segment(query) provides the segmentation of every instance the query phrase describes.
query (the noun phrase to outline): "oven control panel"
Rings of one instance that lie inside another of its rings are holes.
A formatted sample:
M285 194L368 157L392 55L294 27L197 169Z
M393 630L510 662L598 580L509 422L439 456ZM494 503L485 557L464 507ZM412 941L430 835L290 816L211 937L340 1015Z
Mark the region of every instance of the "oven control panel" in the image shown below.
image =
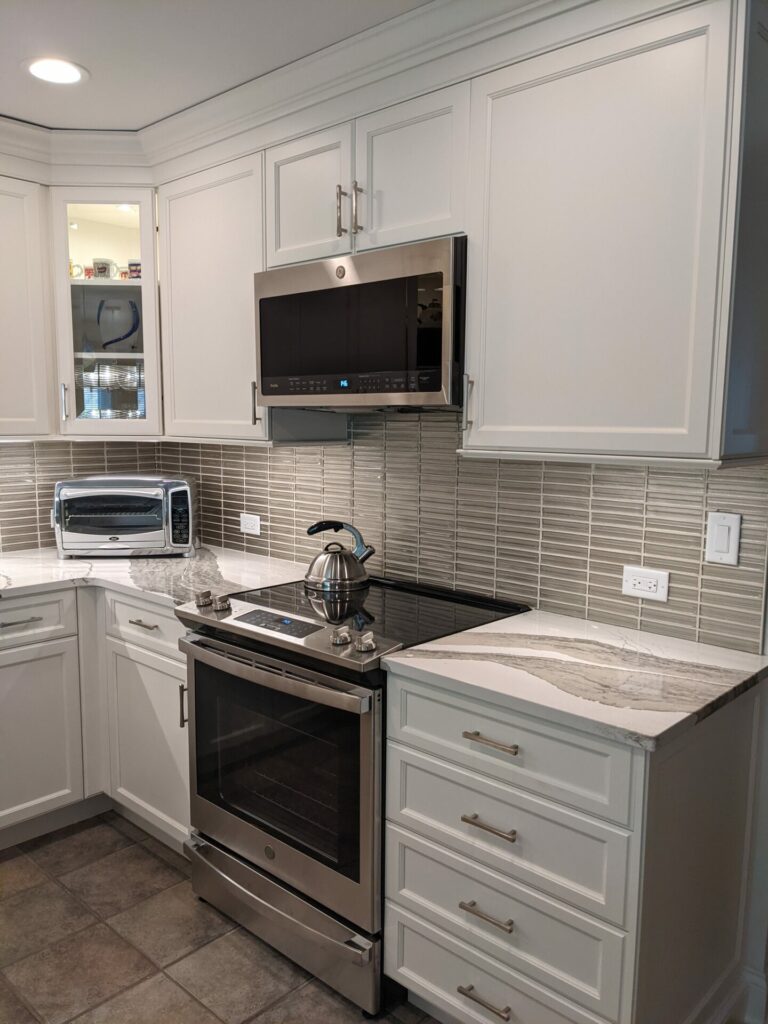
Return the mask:
M323 626L300 619L275 613L266 609L256 608L257 609L235 617L234 621L250 624L286 636L302 638L323 630Z

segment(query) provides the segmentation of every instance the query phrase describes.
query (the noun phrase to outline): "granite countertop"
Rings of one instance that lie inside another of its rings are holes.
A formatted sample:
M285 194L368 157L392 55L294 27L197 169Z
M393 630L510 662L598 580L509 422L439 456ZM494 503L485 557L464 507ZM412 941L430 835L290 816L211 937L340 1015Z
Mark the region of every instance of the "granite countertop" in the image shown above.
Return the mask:
M617 627L540 611L533 611L427 643L388 657L384 663L389 670L433 685L448 680L469 695L506 704L511 708L591 731L650 750L705 718L768 676L768 658L631 629Z

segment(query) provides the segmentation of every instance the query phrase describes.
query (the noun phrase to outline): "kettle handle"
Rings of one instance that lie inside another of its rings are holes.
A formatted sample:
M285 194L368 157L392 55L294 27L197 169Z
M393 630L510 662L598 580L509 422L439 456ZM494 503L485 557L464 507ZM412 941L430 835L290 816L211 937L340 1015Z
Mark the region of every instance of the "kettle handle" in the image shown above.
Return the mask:
M333 530L337 532L343 529L351 533L355 542L355 546L352 552L361 563L365 561L375 553L375 549L365 543L359 530L350 524L344 522L333 520L323 520L314 524L307 529L307 534L311 535L328 530Z

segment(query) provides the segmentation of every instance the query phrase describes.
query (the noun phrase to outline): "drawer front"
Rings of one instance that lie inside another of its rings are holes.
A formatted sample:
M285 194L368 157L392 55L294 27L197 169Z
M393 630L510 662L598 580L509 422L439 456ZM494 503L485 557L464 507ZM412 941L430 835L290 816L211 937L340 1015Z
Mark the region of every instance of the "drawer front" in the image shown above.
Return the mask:
M624 922L629 835L616 827L586 817L422 753L388 743L387 816L391 821L529 885L621 926Z
M461 696L437 687L390 675L388 681L388 737L543 796L625 825L630 822L632 753L629 747L547 723L472 697Z
M595 1017L539 986L534 985L512 970L387 901L385 911L384 973L456 1020L470 1024L498 1024L502 1020L514 1024L596 1024Z
M108 592L106 596L106 630L109 635L179 660L184 660L178 648L178 641L186 632L185 628L174 615L172 611L151 603Z
M513 969L612 1021L618 1020L624 934L469 861L433 843L388 824L386 836L386 896L391 901Z
M0 649L77 635L77 614L76 591L72 588L9 599L0 599Z

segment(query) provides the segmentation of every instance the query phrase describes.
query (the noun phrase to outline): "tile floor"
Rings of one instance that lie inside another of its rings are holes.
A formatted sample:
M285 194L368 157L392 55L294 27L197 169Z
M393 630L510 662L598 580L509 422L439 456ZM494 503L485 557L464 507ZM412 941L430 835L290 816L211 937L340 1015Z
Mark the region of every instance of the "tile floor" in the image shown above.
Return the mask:
M188 879L187 861L114 812L109 813L0 852L0 1024L66 1024L251 1024L358 1024L363 1018L357 1009L280 954L195 897ZM434 1024L423 1013L405 1004L384 1019L389 1024Z

